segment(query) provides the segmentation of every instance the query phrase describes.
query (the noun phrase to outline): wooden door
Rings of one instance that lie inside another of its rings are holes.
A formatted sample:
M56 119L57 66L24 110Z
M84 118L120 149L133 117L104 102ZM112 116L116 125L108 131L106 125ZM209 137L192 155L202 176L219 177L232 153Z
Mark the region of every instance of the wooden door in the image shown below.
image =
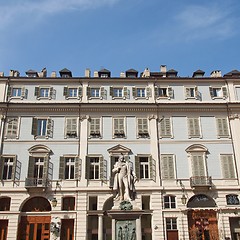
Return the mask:
M26 216L28 217L23 217L21 218L21 222L19 226L19 233L18 240L49 240L50 238L50 225L51 217L49 216Z
M170 230L172 231L167 231L167 240L178 240L178 230Z
M73 240L74 238L74 219L63 219L61 225L61 235L60 240Z
M8 224L8 220L0 220L0 240L7 240L7 234Z

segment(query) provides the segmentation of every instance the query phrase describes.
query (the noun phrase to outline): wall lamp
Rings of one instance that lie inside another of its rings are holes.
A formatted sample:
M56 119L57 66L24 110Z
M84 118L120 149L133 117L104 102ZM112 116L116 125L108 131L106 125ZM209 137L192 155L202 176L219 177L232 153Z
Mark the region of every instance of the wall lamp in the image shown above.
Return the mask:
M51 201L52 207L56 207L57 205L57 199L54 197Z

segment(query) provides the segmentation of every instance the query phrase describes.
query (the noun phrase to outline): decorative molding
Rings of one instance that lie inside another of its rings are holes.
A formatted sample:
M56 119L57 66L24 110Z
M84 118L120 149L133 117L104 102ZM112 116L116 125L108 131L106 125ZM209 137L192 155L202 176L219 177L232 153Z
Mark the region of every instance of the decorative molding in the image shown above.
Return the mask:
M238 114L230 114L229 117L230 120L240 119L240 115Z

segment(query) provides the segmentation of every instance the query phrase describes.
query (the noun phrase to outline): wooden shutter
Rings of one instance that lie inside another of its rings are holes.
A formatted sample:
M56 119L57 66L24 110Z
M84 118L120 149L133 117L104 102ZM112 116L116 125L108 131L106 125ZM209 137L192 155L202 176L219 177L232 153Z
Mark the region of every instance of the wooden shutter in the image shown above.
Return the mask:
M170 137L172 136L171 129L171 123L170 118L163 118L160 122L160 136L163 137Z
M47 120L47 134L45 134L49 137L53 137L53 120L49 118Z
M88 98L91 97L91 89L88 85L86 89L86 94Z
M16 164L17 160L16 157L17 156L13 157L13 165L11 178L12 179L16 178L15 177Z
M27 99L28 91L29 90L24 87L22 87L21 92L21 97Z
M12 95L12 89L9 85L8 87L7 94L8 97L11 97Z
M29 157L28 170L28 178L34 178L34 173L35 159L35 158L31 156Z
M161 168L162 178L165 179L174 179L175 177L174 171L175 172L174 166L174 162L173 155L161 155Z
M13 173L14 171L13 179L15 184L18 182L18 186L19 184L18 180L19 182L20 179L21 169L21 165L22 165L20 161L16 160L14 168L14 169Z
M79 87L78 90L78 97L82 97L82 87Z
M222 87L222 94L223 98L227 98L228 97L227 88L226 87Z
M190 88L185 88L185 97L187 98L191 97Z
M232 155L221 155L221 160L222 170L223 178L228 178L226 179L235 178L235 170L234 166L233 157Z
M218 136L221 137L228 137L229 135L228 127L228 123L226 118L219 118L218 117L217 122Z
M150 171L150 178L155 181L156 181L156 165L155 160L151 157L153 156L149 156L148 158Z
M192 172L193 176L197 177L199 176L203 176L207 175L205 173L205 167L204 162L203 155L192 155Z
M60 158L59 167L59 179L65 179L65 157L61 156Z
M38 97L40 97L40 88L39 87L35 87L35 91L34 95Z
M69 97L69 88L65 86L63 91L63 95L66 97Z
M213 98L214 97L213 88L211 87L209 87L209 90L211 98Z
M80 177L81 162L82 161L78 158L80 157L75 157L75 179L79 179Z
M123 87L123 96L128 99L129 97L129 92L127 87Z
M140 161L139 156L135 156L135 172L138 179L140 179Z
M188 131L189 137L200 137L199 119L200 118L188 118Z
M99 163L100 167L99 171L100 171L99 175L101 180L106 180L106 176L107 178L106 173L107 171L105 162L103 156L100 156L99 159Z
M47 180L48 176L49 161L47 157L44 157L43 173L43 177L41 177L45 180Z
M169 98L173 98L173 91L172 87L168 87L167 89L167 93Z
M112 96L114 96L113 93L113 87L111 85L110 90L110 96L114 97Z
M89 179L90 167L90 158L86 156L85 169L85 178L88 179Z
M48 160L48 167L47 176L47 180L52 180L53 174L53 163ZM49 184L49 181L47 181L47 184Z
M100 90L100 94L101 98L106 99L106 91L104 87L101 87Z
M147 97L151 97L152 95L152 91L150 87L146 87L146 95Z
M193 97L198 98L200 97L200 92L198 91L198 87L196 87L195 86L194 91L195 96Z
M159 96L159 90L157 89L159 89L156 85L154 88L155 99L156 98L160 97Z
M47 97L52 98L53 98L53 87L50 87L49 90L49 96Z
M32 135L36 136L37 134L38 118L37 120L37 118L33 118L32 121Z
M132 94L135 99L137 96L137 92L136 87L132 87Z

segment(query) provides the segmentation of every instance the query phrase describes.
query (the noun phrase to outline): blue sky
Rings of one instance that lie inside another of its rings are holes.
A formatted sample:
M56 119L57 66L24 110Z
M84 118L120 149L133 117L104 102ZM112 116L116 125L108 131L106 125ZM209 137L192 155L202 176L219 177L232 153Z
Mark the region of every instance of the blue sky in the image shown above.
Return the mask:
M7 76L10 69L20 70L21 75L25 75L25 71L32 69L39 71L46 66L49 75L51 71L58 71L66 67L71 70L74 76L83 76L85 68L90 68L92 72L105 67L112 72L112 76L119 76L120 72L133 68L141 72L147 67L152 71L159 71L159 66L165 64L169 70L173 68L178 71L180 76L191 76L196 69L203 69L208 77L212 70L221 70L223 74L235 69L240 70L240 33L239 29L240 19L240 0L234 0L155 0L15 0L0 0L0 71L4 71Z

